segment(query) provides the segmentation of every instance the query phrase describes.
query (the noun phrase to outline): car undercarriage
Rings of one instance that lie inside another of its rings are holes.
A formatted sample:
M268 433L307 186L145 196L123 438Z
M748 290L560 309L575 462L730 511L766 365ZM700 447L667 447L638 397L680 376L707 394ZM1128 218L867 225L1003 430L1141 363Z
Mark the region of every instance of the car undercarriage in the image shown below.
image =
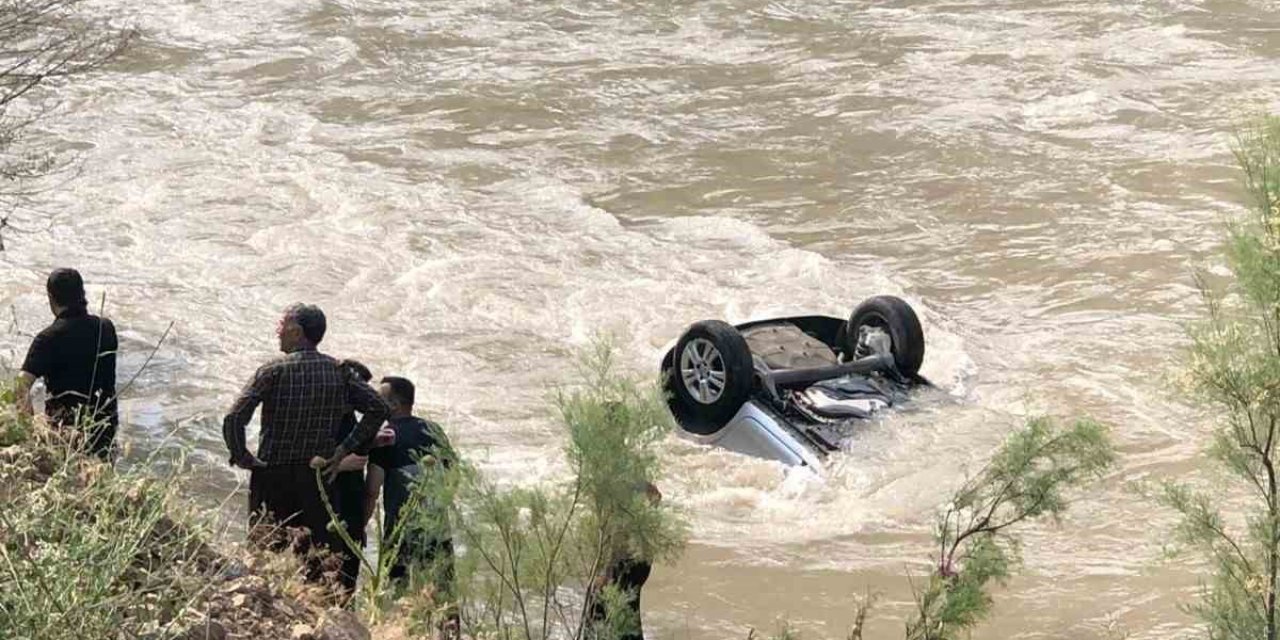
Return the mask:
M694 441L789 464L820 467L827 454L842 449L859 424L883 409L903 403L915 387L929 384L918 372L924 353L923 332L915 312L904 300L890 296L877 296L860 303L848 320L818 315L759 320L734 326L714 319L692 324L663 359L662 372L670 409L684 433Z

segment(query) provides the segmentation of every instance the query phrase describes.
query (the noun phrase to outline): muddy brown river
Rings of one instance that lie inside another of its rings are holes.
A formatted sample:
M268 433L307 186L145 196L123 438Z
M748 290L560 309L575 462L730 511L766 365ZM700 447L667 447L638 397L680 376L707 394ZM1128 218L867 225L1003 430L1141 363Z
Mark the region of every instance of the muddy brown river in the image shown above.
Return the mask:
M678 565L658 567L644 595L646 628L655 639L736 639L785 617L811 638L837 638L851 621L854 594L881 592L868 637L897 638L911 602L907 575L927 573L933 513L1029 414L1091 415L1112 425L1122 458L1116 473L1084 492L1061 522L1023 530L1025 567L996 597L995 615L974 637L1023 639L1193 638L1195 622L1178 608L1194 599L1199 572L1193 561L1161 559L1171 518L1125 487L1132 480L1204 476L1211 415L1179 398L1170 383L1185 343L1183 325L1201 312L1190 272L1199 265L1222 274L1217 252L1222 221L1239 212L1242 194L1229 148L1231 126L1247 113L1280 109L1280 4L1273 1L896 1L514 2L503 0L155 0L141 4L95 0L95 10L132 16L146 36L113 70L60 91L64 112L34 133L82 157L79 176L58 176L16 222L50 230L7 238L0 271L0 305L14 309L0 348L12 362L47 319L42 278L54 266L78 266L122 330L122 378L132 376L171 320L174 332L128 393L121 439L136 451L192 447L192 499L237 518L248 478L225 467L219 417L258 362L273 355L275 316L296 299L320 303L331 317L327 351L418 380L423 412L444 422L461 451L510 482L552 481L562 472L560 437L545 400L548 387L571 376L571 354L601 330L616 334L626 365L646 374L685 325L705 317L739 321L796 311L844 315L866 295L900 294L921 312L929 345L923 370L940 388L913 407L867 424L821 476L672 439L663 491L691 517L692 545Z

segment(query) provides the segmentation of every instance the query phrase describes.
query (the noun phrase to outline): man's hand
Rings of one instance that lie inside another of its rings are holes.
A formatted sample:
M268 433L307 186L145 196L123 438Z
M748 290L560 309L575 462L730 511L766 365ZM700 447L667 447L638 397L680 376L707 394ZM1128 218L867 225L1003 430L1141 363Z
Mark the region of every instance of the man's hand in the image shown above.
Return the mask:
M245 452L242 456L234 461L235 466L248 470L262 469L267 467L268 465L253 454L249 452Z
M310 462L311 469L316 469L321 471L323 478L326 483L331 483L339 472L343 461L349 453L342 445L338 445L331 457L327 458L316 456Z
M375 436L373 444L374 448L384 447L394 445L396 440L396 434L393 428L385 425L379 429L379 430Z
M348 454L343 458L339 464L339 471L344 472L363 470L368 460L368 456L363 456L356 454Z

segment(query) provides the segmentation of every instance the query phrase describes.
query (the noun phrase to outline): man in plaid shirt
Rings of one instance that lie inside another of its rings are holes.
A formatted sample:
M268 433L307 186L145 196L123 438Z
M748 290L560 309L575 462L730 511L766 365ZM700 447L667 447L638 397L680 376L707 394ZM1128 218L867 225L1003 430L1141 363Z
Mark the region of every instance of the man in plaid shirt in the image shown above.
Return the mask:
M316 457L326 459L325 472L331 480L338 460L372 441L391 411L374 389L339 366L338 361L316 350L326 331L325 314L316 306L297 304L287 309L277 328L282 355L259 368L224 419L223 432L232 465L251 470L249 506L253 538L277 550L286 546L281 527L301 527L307 535L297 540L295 550L303 555L313 547L336 547L327 529L329 518L309 462ZM259 447L256 455L247 449L245 429L259 403L263 406ZM341 420L351 409L361 413L361 421L342 443L335 442ZM318 581L322 574L318 562L309 563L308 578ZM331 486L325 488L331 502Z

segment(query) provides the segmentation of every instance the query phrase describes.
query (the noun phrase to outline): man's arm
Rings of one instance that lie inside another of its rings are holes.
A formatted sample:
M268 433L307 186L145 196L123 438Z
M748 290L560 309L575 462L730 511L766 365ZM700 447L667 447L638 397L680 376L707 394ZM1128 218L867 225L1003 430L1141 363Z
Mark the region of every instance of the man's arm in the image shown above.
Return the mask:
M357 450L367 442L373 439L390 414L390 408L371 386L353 376L348 376L346 382L347 403L362 415L360 421L343 442L339 444L329 458L316 458L312 460L312 467L320 470L327 481L332 481L338 472L341 463L348 453Z
M29 348L20 370L15 389L18 411L23 415L31 415L33 411L30 395L31 388L35 381L50 374L54 366L54 349L46 335L42 332L34 338Z
M23 416L31 416L34 412L30 395L32 386L37 378L35 375L27 371L20 371L15 382L15 398L19 414Z
M364 455L354 454L347 454L342 460L339 466L339 471L346 472L362 470L366 467L368 457Z
M224 441L229 451L231 464L249 469L265 465L247 450L245 430L256 409L270 389L274 380L273 369L265 366L257 371L253 379L244 388L224 419L223 426Z
M103 332L97 366L97 373L105 387L112 389L113 396L117 392L116 385L117 364L119 353L119 343L116 329L113 323L108 319L102 319L103 325Z
M381 466L372 463L368 465L365 486L364 514L363 519L364 525L366 528L376 508L376 504L385 478L385 471Z
M93 367L95 378L91 383L91 388L97 390L91 393L95 415L100 411L117 401L120 390L116 388L116 367L119 344L116 329L110 319L101 318L98 352Z
M370 442L390 415L390 408L371 386L352 376L347 379L347 392L348 402L362 417L356 426L341 445L344 453L354 451Z

